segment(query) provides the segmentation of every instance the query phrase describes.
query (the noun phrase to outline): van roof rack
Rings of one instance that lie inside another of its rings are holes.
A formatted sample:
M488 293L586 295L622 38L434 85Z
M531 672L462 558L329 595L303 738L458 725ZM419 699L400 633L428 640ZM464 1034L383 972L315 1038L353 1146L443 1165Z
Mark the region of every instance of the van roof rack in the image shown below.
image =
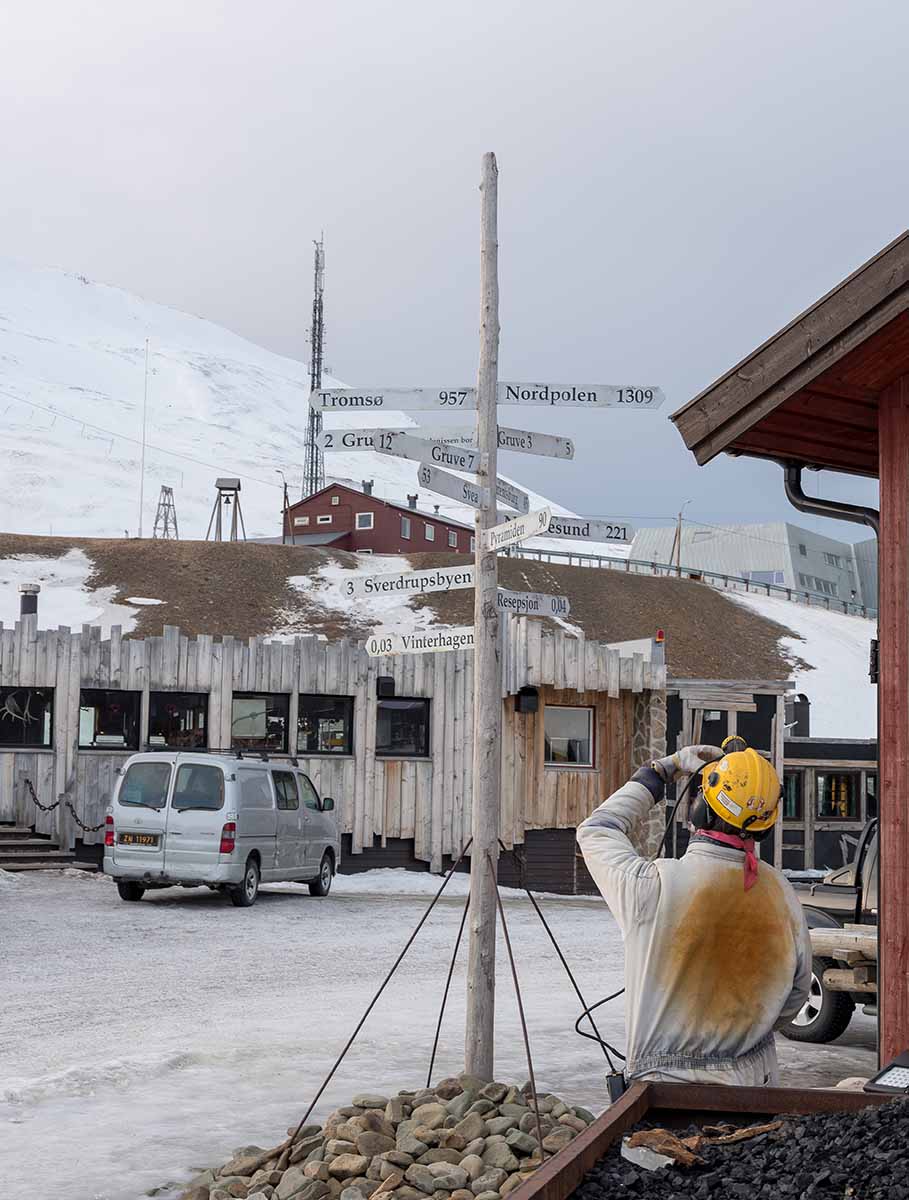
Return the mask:
M170 753L209 754L230 757L238 759L253 759L265 762L270 762L275 755L270 755L268 751L261 749L246 749L235 747L224 748L212 747L185 747L154 744L149 743L142 748L142 752L151 753L155 752ZM284 752L277 752L277 757L283 759L289 759L294 766L298 766L297 756Z

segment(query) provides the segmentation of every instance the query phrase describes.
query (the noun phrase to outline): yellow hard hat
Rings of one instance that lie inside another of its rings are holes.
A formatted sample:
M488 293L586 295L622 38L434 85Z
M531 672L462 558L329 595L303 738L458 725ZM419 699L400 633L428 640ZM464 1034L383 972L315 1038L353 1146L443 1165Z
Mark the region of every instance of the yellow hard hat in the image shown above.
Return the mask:
M722 759L707 766L702 774L702 790L705 801L718 816L730 825L749 833L761 832L771 827L777 819L781 794L781 785L778 775L769 761L737 737L729 737L723 743L724 750L729 743L738 742L746 748L725 753Z

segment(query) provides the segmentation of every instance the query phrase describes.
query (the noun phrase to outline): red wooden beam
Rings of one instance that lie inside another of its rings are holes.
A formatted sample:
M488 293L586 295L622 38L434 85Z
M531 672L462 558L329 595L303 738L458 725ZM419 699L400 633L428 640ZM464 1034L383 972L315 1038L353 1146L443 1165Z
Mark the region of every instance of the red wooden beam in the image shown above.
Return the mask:
M881 1063L885 1063L909 1047L909 376L904 376L881 394L879 420L881 535L879 551L879 632L880 636L879 733L879 823L880 853L879 948L880 974L879 1018Z

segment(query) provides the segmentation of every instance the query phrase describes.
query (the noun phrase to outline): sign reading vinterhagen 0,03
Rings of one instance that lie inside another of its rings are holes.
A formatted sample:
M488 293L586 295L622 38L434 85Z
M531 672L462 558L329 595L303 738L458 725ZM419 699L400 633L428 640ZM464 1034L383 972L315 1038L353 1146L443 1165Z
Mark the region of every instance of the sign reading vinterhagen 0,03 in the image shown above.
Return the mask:
M369 637L366 642L366 649L369 656L374 657L401 654L437 653L462 649L472 649L474 645L474 629L471 625L462 627L446 627L407 634L381 630Z
M345 581L344 587L347 597L403 596L426 593L470 588L474 586L474 568L472 564L461 568L443 568L356 577Z
M485 530L482 536L483 549L487 551L501 549L532 537L544 535L551 521L551 511L548 506L512 520Z
M325 411L387 410L392 411L443 409L457 409L466 410L477 409L476 388L462 388L381 388L357 389L339 388L314 390L310 395L310 406L318 410Z

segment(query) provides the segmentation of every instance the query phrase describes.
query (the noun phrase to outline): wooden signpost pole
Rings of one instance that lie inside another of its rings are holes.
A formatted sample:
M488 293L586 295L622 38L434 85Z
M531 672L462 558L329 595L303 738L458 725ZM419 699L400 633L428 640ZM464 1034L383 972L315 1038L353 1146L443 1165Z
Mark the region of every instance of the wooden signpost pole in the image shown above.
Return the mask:
M497 167L494 153L483 156L481 239L481 320L477 397L479 450L486 453L476 480L489 491L487 503L476 512L474 651L474 724L471 863L465 1063L468 1073L490 1081L494 1078L494 1019L496 920L496 873L499 832L502 710L496 551L484 548L483 531L496 524L497 388L499 334L497 252Z

